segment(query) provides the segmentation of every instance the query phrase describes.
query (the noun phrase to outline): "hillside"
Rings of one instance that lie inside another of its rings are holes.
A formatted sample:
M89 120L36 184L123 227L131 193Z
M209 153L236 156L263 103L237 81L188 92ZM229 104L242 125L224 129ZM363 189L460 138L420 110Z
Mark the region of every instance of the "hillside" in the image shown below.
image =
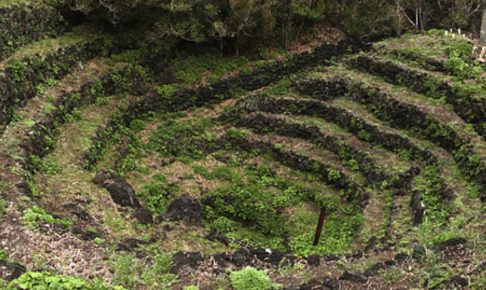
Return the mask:
M473 44L461 35L434 29L422 34L409 33L371 44L356 43L335 36L303 53L271 49L245 56L208 54L174 56L158 70L140 56L140 50L86 25L73 26L53 7L31 1L0 1L0 289L251 289L251 279L260 281L259 289L485 289L486 281L486 68L471 58ZM319 244L312 245L321 209L327 212Z

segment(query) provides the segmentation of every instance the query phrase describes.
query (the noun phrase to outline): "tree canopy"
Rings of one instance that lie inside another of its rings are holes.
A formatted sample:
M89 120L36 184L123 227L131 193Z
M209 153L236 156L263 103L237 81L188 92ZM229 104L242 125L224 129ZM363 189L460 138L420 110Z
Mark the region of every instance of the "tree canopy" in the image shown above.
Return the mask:
M230 43L238 48L241 44L256 41L271 41L286 44L298 37L303 30L311 27L315 22L324 22L341 28L348 36L357 37L385 34L399 34L403 31L412 29L423 30L435 27L450 28L462 28L477 33L482 9L486 8L486 0L343 0L181 0L66 0L65 4L88 15L95 15L119 26L142 21L148 22L153 27L147 34L147 38L152 40L173 39L195 42L213 41Z

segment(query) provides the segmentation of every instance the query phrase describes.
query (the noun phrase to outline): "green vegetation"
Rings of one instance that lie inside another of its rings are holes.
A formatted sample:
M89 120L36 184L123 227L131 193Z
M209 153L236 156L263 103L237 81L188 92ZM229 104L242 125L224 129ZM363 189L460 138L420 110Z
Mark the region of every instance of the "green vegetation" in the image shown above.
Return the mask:
M176 58L171 62L171 66L175 72L175 76L179 83L183 85L194 85L201 81L201 77L208 75L207 79L202 81L209 82L213 82L218 80L224 76L229 72L239 71L244 70L249 61L244 57L223 57L212 54L207 55L197 56L192 56L181 58Z
M0 196L0 218L1 218L5 215L7 206L7 202L2 198Z
M115 23L130 23L135 19L142 23L147 22L155 26L154 30L147 33L154 42L158 41L166 48L168 40L187 40L195 42L211 41L217 44L221 49L229 43L237 50L245 44L272 41L288 44L308 28L310 24L324 20L342 28L348 35L361 36L371 33L381 33L400 32L411 28L423 31L433 25L444 27L458 27L477 31L483 2L457 1L449 1L445 3L434 1L401 1L386 3L379 1L355 1L351 2L314 0L279 1L267 0L258 3L248 0L243 0L224 2L214 0L202 2L152 0L141 3L136 1L114 2L91 0L82 0L77 3L76 8L86 13L99 11L100 7L112 13L99 14L95 15L110 19ZM144 22L136 17L140 15L145 15Z
M7 285L6 289L9 290L26 289L24 290L33 289L46 289L69 290L97 289L102 290L121 290L126 289L119 286L113 287L109 286L102 282L89 282L85 280L73 277L54 274L46 272L27 272L18 278L12 281Z
M113 262L114 274L114 280L116 284L122 285L130 289L136 288L141 285L144 285L150 289L170 289L170 286L177 281L177 276L169 272L172 264L171 256L163 253L154 255L152 265L144 265L142 261L131 255L125 255L117 257Z
M272 283L266 272L258 270L252 267L248 267L239 271L235 271L230 273L230 278L233 289L238 290L257 290L261 289L264 290L277 289L281 289L280 285Z
M177 190L177 185L168 185L164 176L160 175L156 175L152 177L152 181L144 186L139 192L139 196L150 209L155 213L164 213L169 202L169 197L173 192Z
M0 289L280 289L288 286L321 289L324 275L337 282L344 271L367 275L369 287L484 288L484 246L486 169L485 69L470 56L473 46L465 37L439 29L423 32L429 27L458 27L477 32L481 9L486 7L486 1L409 1L239 0L221 1L153 0L145 1L81 0L0 1L0 179L0 211L2 247L0 254ZM378 42L371 51L355 52L363 47L334 45L344 39L352 43L407 31L402 37ZM320 240L313 245L320 213L326 213ZM135 196L140 206L123 206L119 199L134 201ZM24 274L12 281L4 269ZM64 20L80 25L65 31ZM380 268L375 276L368 273L371 265ZM102 181L99 172L114 175ZM64 19L49 4L62 9ZM364 286L349 280L353 288ZM443 249L449 243L461 245Z
M44 224L59 224L66 227L70 226L72 223L71 221L57 218L48 213L43 209L37 206L33 206L33 207L28 209L24 211L24 224L28 227L34 229L38 227L39 223Z
M205 148L210 149L215 140L216 136L207 130L213 123L212 120L203 118L194 120L182 121L169 118L160 125L157 130L152 136L150 143L148 145L148 149L158 152L162 157L181 156L189 156L194 158L203 156L203 149Z

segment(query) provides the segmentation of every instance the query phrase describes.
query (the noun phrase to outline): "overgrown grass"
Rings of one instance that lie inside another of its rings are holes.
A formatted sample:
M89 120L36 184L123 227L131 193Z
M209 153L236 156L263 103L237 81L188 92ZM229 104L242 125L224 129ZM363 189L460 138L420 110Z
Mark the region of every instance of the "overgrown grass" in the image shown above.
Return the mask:
M171 273L170 270L172 263L171 256L163 253L158 253L152 257L152 263L147 265L132 255L124 255L115 257L112 263L114 271L114 282L118 284L126 287L129 289L133 289L139 287L148 287L148 289L170 289L170 286L177 281L177 276Z

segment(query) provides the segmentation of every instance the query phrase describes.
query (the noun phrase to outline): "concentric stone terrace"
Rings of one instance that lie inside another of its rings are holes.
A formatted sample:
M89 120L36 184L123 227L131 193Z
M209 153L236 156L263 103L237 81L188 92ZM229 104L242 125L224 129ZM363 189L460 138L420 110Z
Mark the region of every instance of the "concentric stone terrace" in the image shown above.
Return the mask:
M119 285L132 289L182 288L197 283L201 289L228 288L226 269L238 269L248 265L268 270L272 279L290 289L348 289L408 287L484 288L485 267L486 133L486 92L483 69L464 56L460 71L451 60L453 51L472 49L466 40L445 36L439 31L388 40L369 46L354 46L346 43L323 45L310 52L277 59L197 56L176 58L171 61L172 82L159 84L160 76L141 66L136 51L122 51L106 36L91 33L86 27L71 27L47 6L1 5L0 14L15 20L25 12L46 16L18 31L0 24L0 220L0 279L0 287L27 271L52 272L88 279L102 278L104 287ZM312 245L321 208L327 213L320 241ZM171 273L154 272L164 260ZM167 280L148 279L152 272ZM195 68L189 75L186 63Z

